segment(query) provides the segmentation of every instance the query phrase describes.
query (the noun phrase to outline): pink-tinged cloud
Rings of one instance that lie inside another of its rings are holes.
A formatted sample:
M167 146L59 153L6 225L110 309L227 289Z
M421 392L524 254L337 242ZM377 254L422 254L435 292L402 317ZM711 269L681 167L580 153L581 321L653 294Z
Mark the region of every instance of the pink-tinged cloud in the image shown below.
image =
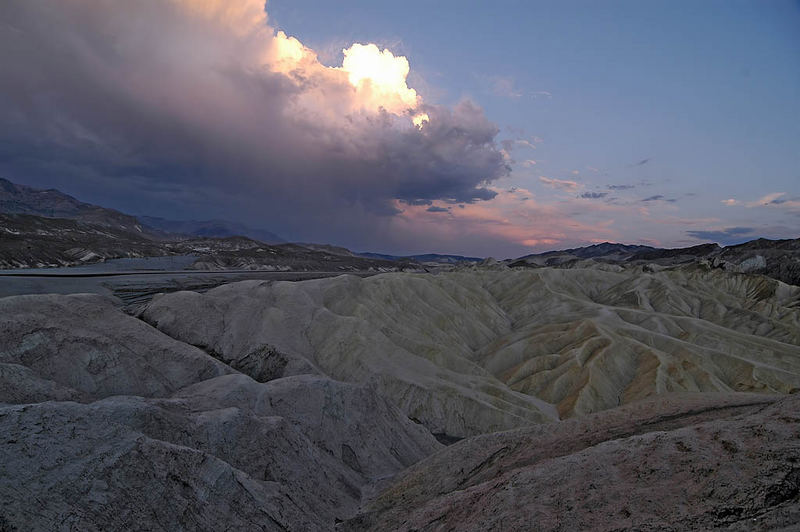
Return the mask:
M777 205L781 203L780 199L787 194L784 192L776 192L765 195L757 200L746 203L746 206L751 207L759 207L764 206Z
M731 198L731 199L722 200L722 203L727 206L743 206L749 208L761 208L765 207L793 212L800 211L800 197L787 197L786 192L775 192L767 194L756 200L745 202Z
M539 181L550 188L572 191L578 190L581 186L580 184L574 181L570 180L564 180L553 178L549 178L544 176L540 176Z
M532 192L523 188L514 188L507 190L492 188L497 194L492 201L464 205L463 208L451 209L444 224L441 216L430 212L425 206L397 205L403 212L395 218L394 222L405 234L422 235L430 242L436 242L445 249L449 245L468 242L492 242L492 249L507 250L508 256L520 255L534 250L575 243L585 243L594 240L605 241L618 239L622 236L613 228L614 222L613 213L625 212L618 207L603 205L580 207L601 216L598 221L582 222L568 212L579 202L557 205L538 202Z
M757 200L744 204L748 207L766 207L788 211L793 213L800 212L800 196L796 197L787 197L786 192L777 192L775 193L768 194Z

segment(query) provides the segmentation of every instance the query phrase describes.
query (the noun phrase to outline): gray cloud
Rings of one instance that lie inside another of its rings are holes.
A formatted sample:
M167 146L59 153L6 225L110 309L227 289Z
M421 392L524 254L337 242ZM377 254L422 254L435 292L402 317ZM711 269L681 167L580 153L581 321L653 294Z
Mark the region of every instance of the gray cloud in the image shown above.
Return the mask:
M640 201L643 202L662 201L674 203L678 200L671 198L667 198L662 195L654 195L649 197L641 199Z
M580 198L591 199L599 199L607 196L609 194L606 192L586 192L579 195Z
M113 199L113 207L167 217L228 216L304 239L337 240L337 235L350 234L354 243L366 243L383 228L379 218L397 214L394 199L414 205L430 205L433 200L464 204L491 199L497 194L485 186L510 172L495 141L498 130L475 104L465 101L453 107L423 105L431 120L421 129L401 124L392 113L337 112L337 105L351 103L353 88L315 70L283 72L265 67L260 56L274 49L270 27L242 29L239 19L193 18L175 2L141 0L134 2L63 2L55 0L11 0L0 5L0 63L4 64L0 87L0 172L9 179L45 186L58 186L92 201Z
M436 206L431 206L426 209L427 212L441 213L445 212L449 212L449 210L450 209Z
M607 188L611 190L626 190L635 188L635 185L623 184L618 185L610 184L611 185L606 185Z
M793 197L787 198L782 196L780 197L772 200L765 204L778 205L780 205L789 202L796 202L800 201L800 197Z

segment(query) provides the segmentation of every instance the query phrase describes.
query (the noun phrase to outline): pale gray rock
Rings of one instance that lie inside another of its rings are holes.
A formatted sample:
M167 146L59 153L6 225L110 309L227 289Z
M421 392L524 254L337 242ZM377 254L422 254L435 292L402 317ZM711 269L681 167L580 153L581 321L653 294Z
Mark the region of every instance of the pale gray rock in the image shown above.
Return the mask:
M315 467L335 471L324 457L278 418L259 419L245 416L233 409L207 413L193 419L162 409L138 398L110 398L94 404L50 403L0 408L0 511L7 530L214 530L237 529L272 530L329 528L325 507L315 508L308 503L315 498L297 491L296 476L315 476L307 486L314 487L313 481L325 480Z
M115 308L105 298L94 296L37 296L0 299L0 347L3 358L0 371L0 530L227 530L331 530L336 522L353 516L372 487L442 447L424 427L414 423L372 389L311 375L278 379L262 384L218 361L197 348L181 343Z
M188 398L192 405L201 405L206 408L236 407L259 416L280 416L295 425L299 431L326 452L347 464L367 478L376 479L391 475L437 450L440 446L425 428L411 421L394 406L370 389L321 377L309 375L288 377L261 384L244 375L228 375L193 385L177 393L175 398Z
M110 299L95 295L34 295L0 298L0 399L0 403L26 402L43 399L43 392L48 399L88 400L126 394L153 397L164 396L190 384L232 372L230 368L198 349L175 340L117 309Z
M738 264L738 269L741 273L758 272L765 270L767 267L767 261L763 256L759 255L754 256L744 260Z
M0 408L0 512L6 522L21 529L56 530L65 522L71 529L100 530L131 527L152 530L243 528L320 530L332 528L335 522L353 516L359 508L364 491L385 476L390 476L442 447L426 430L414 424L374 393L354 386L314 377L287 383L263 384L242 375L228 375L195 385L169 400L126 396L111 397L91 403L49 402Z
M349 276L295 283L242 282L221 287L203 294L177 293L156 297L142 313L144 319L172 337L197 345L232 363L266 344L293 360L303 361L334 379L370 385L434 433L463 437L600 411L656 395L677 392L744 392L787 393L800 388L800 288L758 275L732 273L694 265L645 271L640 267L582 265L569 268L507 269L500 271L477 268L434 275L386 274L364 279Z
M558 416L552 407L534 397L512 391L470 358L474 351L511 328L508 317L478 281L442 275L384 274L364 280L351 276L299 283L246 281L220 287L203 294L183 292L156 297L141 313L142 318L172 337L200 346L224 360L236 360L267 343L288 357L302 359L335 379L372 385L410 417L423 423L431 432L461 436L545 421Z

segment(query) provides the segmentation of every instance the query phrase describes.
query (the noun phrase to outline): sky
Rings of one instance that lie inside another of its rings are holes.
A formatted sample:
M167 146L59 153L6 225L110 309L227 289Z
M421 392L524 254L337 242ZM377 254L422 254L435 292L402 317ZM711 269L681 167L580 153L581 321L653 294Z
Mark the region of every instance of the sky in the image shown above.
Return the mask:
M357 250L404 254L433 252L505 257L607 241L680 248L711 241L729 245L757 238L800 238L800 3L787 1L436 1L409 0L402 2L294 0L149 0L121 3L108 0L8 0L0 8L0 177L32 186L57 188L82 200L136 214L178 219L229 219L272 231L294 241L331 243Z

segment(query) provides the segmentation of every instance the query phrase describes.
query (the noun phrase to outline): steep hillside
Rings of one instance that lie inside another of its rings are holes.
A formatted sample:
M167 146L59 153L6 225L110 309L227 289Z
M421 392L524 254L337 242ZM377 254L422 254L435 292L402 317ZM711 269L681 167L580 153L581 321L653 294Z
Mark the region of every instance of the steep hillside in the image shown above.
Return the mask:
M146 227L134 217L114 210L82 202L55 189L42 190L13 183L5 179L0 178L0 214L24 214L43 217L71 219L124 231L142 233L147 231Z
M147 257L168 255L173 252L163 243L149 239L139 231L132 231L122 228L77 220L58 218L50 218L25 214L0 214L0 269L69 266L100 261L111 258L132 257Z

